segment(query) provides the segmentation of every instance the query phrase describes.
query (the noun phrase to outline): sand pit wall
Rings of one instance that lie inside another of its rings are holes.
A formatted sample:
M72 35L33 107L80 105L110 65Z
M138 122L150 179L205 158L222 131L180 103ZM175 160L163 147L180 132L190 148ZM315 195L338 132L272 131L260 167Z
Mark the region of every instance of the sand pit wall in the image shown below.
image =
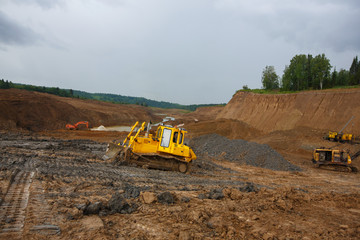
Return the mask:
M355 117L352 122L345 130L345 131L360 135L360 89L351 89L346 90L313 91L291 94L257 94L246 92L238 92L217 116L217 119L230 119L242 121L261 131L268 132L279 130L289 130L298 127L307 127L319 129L339 131L353 115Z

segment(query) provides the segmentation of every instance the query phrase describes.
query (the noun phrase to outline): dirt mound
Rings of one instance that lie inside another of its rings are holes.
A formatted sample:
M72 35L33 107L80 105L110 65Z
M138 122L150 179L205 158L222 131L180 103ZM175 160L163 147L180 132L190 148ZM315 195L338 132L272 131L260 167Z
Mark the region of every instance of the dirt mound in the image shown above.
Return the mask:
M84 120L89 121L92 126L106 125L112 125L131 124L138 120L155 121L161 119L151 114L149 109L140 106L132 105L128 105L114 104L91 100L85 100L70 98L60 97L48 94L15 89L9 89L7 90L0 90L0 129L24 129L37 131L41 130L58 129L65 128L66 123L75 123Z
M187 114L185 115L191 117L200 121L205 120L212 120L216 119L216 116L223 110L224 106L214 106L210 107L200 107L196 109L197 110L191 113Z
M195 137L208 134L215 133L226 137L230 139L248 139L256 137L263 134L262 132L258 130L246 123L239 121L235 120L223 119L216 119L218 120L207 121L203 121L196 123L187 124L185 127L189 132L190 137Z
M218 115L217 119L221 118L238 120L246 123L255 128L265 132L271 132L277 130L287 130L303 126L317 129L332 130L339 131L352 116L356 116L353 122L344 130L350 132L360 135L360 125L356 124L360 118L360 89L346 89L348 90L314 91L304 92L292 94L257 94L246 92L238 92Z
M211 135L206 135L192 139L190 145L198 155L207 155L213 158L222 159L233 162L255 166L278 171L301 171L301 169L285 160L280 154L266 144L260 144L239 139L230 140L225 137L215 134L209 134Z

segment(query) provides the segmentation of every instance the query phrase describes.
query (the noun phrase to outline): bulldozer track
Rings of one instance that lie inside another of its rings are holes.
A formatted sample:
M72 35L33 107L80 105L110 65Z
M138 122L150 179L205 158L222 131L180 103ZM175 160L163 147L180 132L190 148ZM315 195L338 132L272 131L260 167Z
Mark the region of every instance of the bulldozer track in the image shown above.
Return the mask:
M28 172L20 171L15 173L16 174L9 186L8 190L1 205L0 212L1 219L0 226L0 236L11 234L21 234L25 223L26 210L28 203L30 191L29 190L34 174L34 172Z
M341 165L329 164L319 164L321 165L316 165L314 166L323 170L333 171L342 172L357 172L357 168L356 168L352 166Z
M32 232L38 234L47 235L60 234L60 228L54 224L56 221L51 213L49 206L47 203L45 196L46 195L41 182L35 178L37 171L36 165L37 159L29 159L24 162L23 167L14 169L12 172L7 189L3 197L0 202L0 238L18 239L22 239L27 233Z
M57 225L53 224L56 223L56 219L52 215L44 193L45 192L42 186L40 181L34 180L30 188L31 192L28 209L27 208L26 230L33 232L39 233L43 235L54 235L60 233L60 229Z
M163 156L156 154L140 154L133 152L129 149L124 154L120 154L114 158L113 164L126 165L136 165L144 168L159 169L157 170L175 171L185 173L189 171L191 163L176 158L167 156Z

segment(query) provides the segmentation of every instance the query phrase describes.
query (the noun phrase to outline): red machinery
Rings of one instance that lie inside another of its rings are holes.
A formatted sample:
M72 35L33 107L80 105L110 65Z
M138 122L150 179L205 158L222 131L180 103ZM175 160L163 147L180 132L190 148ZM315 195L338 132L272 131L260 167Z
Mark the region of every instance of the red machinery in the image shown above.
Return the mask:
M66 128L69 130L77 130L79 129L79 125L83 125L82 124L86 126L87 130L89 127L89 123L86 121L81 121L73 125L71 124L66 124Z

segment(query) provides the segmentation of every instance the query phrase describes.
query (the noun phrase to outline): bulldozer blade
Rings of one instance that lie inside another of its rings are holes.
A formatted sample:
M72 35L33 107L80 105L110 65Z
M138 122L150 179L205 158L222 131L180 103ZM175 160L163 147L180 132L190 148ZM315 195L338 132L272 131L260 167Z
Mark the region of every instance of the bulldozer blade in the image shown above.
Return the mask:
M112 159L119 155L120 152L124 149L123 146L113 143L109 143L107 149L106 153L105 154L102 158L104 159L102 160L107 160Z

